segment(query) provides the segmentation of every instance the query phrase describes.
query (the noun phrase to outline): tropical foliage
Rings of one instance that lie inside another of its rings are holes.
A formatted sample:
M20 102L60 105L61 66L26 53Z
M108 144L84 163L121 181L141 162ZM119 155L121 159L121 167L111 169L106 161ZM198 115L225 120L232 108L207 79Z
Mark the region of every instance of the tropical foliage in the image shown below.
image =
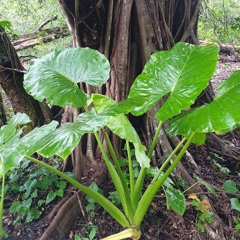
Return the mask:
M74 123L69 123L57 128L58 123L54 121L21 137L22 130L19 126L29 123L29 118L24 114L18 114L11 119L8 125L1 128L0 136L1 144L1 165L0 172L2 179L1 209L3 207L5 174L12 168L16 167L25 158L50 170L69 182L86 194L99 204L116 220L126 229L120 233L106 238L107 239L123 239L129 237L137 240L141 235L140 227L144 217L154 197L175 168L191 143L204 144L207 132L224 133L238 127L240 120L238 109L240 86L239 82L240 71L236 71L229 80L222 84L218 94L214 101L201 107L187 110L206 87L215 70L218 57L218 48L214 46L195 46L183 43L178 43L169 51L158 52L153 54L141 73L134 82L126 99L120 102L116 102L103 95L97 94L88 95L78 88L78 83L84 82L94 87L98 87L105 83L109 77L110 68L108 60L99 52L86 48L65 49L61 51L55 51L36 61L29 68L24 82L25 90L38 100L64 107L69 104L73 107L82 107L85 112L80 114ZM70 154L86 133L93 133L96 139L121 203L121 209L98 192L81 184L67 175L42 161L36 159L30 156L36 152L45 157L57 155L65 159ZM160 132L163 122L170 119L169 135L183 135L182 140L160 168L156 172L146 190L142 189L147 170L150 166L150 160ZM144 114L149 110L161 99L167 96L167 98L156 114L159 124L149 150L146 149L136 131L124 114L130 113L136 116ZM122 170L112 144L106 133L106 127L126 142L127 160L129 174L127 178ZM184 214L185 202L181 194L168 184L167 197L170 207L176 204L175 198L180 195L178 203L181 207L172 209L180 214ZM133 157L139 162L140 172L136 180L133 174ZM99 136L100 130L104 135L108 150L104 146ZM133 145L135 150L135 155L133 156L130 149ZM80 61L71 61L76 58Z

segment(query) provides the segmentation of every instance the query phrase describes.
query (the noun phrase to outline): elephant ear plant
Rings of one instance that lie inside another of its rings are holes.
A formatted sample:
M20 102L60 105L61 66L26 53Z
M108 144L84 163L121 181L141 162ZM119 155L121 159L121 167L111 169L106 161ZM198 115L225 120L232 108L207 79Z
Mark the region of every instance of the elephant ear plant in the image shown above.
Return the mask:
M208 86L208 82L215 70L218 57L218 48L214 46L195 46L184 43L177 43L171 50L158 52L152 55L141 73L135 80L126 99L120 102L116 102L106 96L98 94L87 95L77 86L82 82L98 88L109 79L110 68L108 60L99 52L86 48L65 49L60 51L55 51L35 62L31 65L25 77L24 86L27 92L37 100L64 107L68 105L84 109L75 122L65 124L57 128L57 122L54 121L21 137L21 130L18 126L27 123L30 119L24 114L18 114L12 118L8 124L0 129L0 175L2 179L1 210L2 215L4 192L4 177L8 170L17 166L22 159L26 158L52 171L92 198L99 204L125 229L121 232L104 239L139 239L141 235L141 224L153 198L169 177L191 143L204 144L207 132L224 133L237 127L240 121L239 109L240 95L240 71L236 71L229 80L222 84L218 94L213 102L194 109L188 110L203 90ZM44 157L49 157L57 155L65 159L74 149L85 133L93 133L100 149L113 183L120 199L121 207L117 207L106 197L74 180L51 166L32 157L32 154L36 152ZM183 135L182 140L154 175L150 184L143 190L144 181L147 171L150 167L150 160L157 141L163 121L169 121L170 125L168 131L169 135ZM159 122L156 132L149 150L142 144L136 131L127 118L125 114L131 113L136 116L144 114L164 97L165 101L156 114L156 118ZM124 174L107 133L106 128L121 138L126 144L129 175ZM134 178L133 169L133 157L138 161L141 169L137 178ZM104 135L107 149L106 150L99 136L100 130ZM131 156L130 147L135 147L135 156ZM175 210L181 214L184 214L184 200L182 210ZM1 232L3 232L1 221ZM171 193L167 198L171 198Z

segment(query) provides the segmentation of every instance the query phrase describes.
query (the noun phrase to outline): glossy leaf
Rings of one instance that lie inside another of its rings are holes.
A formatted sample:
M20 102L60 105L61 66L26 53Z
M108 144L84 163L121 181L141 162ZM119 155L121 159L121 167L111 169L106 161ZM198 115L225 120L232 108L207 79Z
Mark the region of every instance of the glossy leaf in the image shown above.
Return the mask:
M74 123L67 123L62 126L44 138L41 143L44 147L37 152L45 157L50 157L54 155L58 155L64 159L70 154L79 142L83 134L88 133L92 133L97 131L105 125L108 119L108 117L98 115L93 111L86 113L80 114L77 119Z
M164 51L158 52L152 55L150 60L145 66L143 72L137 77L132 86L127 100L124 103L133 115L141 115L147 111L164 96L168 95L168 98L164 105L161 107L157 113L157 118L162 121L172 117L188 107L194 102L196 98L208 84L208 82L213 74L216 67L218 56L218 48L214 46L196 46L179 42L169 51Z
M167 202L168 207L170 208L177 213L182 216L184 213L186 209L186 200L184 194L180 191L171 186L168 186L165 191Z
M29 117L25 114L17 113L17 114L13 116L10 120L7 125L1 127L0 132L0 177L13 167L15 167L18 163L18 162L22 160L23 156L22 155L23 149L18 147L19 145L19 140L22 133L22 129L17 128L19 125L29 123L30 121ZM14 147L12 146L15 145Z
M99 87L107 81L109 77L110 68L108 60L100 53L98 51L87 48L68 48L70 49L57 50L34 62L30 67L25 77L24 84L26 91L39 101L46 99L48 103L64 107L71 102L72 107L80 107L85 106L88 96L82 91L78 87L77 83L83 82L95 87Z
M31 155L38 150L44 146L42 141L50 132L54 132L55 129L59 122L53 121L52 123L43 126L39 128L36 128L29 133L25 137L20 138L22 132L21 128L16 130L16 127L20 124L28 123L29 119L30 120L26 114L17 114L10 120L8 125L4 126L1 130L1 133L6 136L4 133L4 128L8 132L12 130L11 138L8 137L8 141L0 147L0 176L4 174L14 167L17 167L26 155Z
M56 121L52 121L51 123L41 126L43 127L33 129L33 130L23 137L20 140L21 147L24 148L25 155L27 156L31 156L31 155L44 147L44 141L46 137L50 134L55 132L57 127L59 123Z
M240 70L233 73L229 80L222 84L220 91L216 98L210 103L198 108L193 109L186 113L181 115L173 120L172 121L169 130L169 134L174 135L179 134L185 136L189 136L193 132L201 133L216 132L222 134L239 126L240 122L239 106L240 98Z
M122 139L126 140L134 144L136 158L139 163L141 167L146 168L144 167L149 167L150 160L147 156L145 152L146 150L145 146L142 144L140 139L136 131L130 122L124 114L120 114L115 116L109 117L108 121L106 125L111 131ZM96 109L102 116L103 115L107 112L104 111L106 108L108 112L112 108L114 109L115 102L111 99L106 96L98 94L93 94L93 102Z

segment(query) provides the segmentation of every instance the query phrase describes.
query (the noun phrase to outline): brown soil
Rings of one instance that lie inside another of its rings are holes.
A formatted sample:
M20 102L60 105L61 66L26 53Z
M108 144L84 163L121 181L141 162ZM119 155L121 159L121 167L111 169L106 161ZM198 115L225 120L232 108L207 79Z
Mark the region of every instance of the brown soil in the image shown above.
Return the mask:
M237 237L234 227L233 218L240 218L240 214L235 211L231 210L230 203L230 199L232 196L221 190L221 187L225 180L233 179L240 187L240 178L239 180L240 166L239 161L228 156L214 153L211 144L209 143L201 147L191 146L190 150L199 168L198 177L207 182L217 191L217 197L210 193L207 188L201 186L210 200L216 211L224 223L232 229L227 235L227 239L240 239L240 232ZM180 239L184 240L197 239L208 239L205 234L200 231L196 226L198 213L191 204L189 199L187 209L183 217L180 216L167 209L164 195L160 192L156 197L149 210L142 225L143 236L140 239L145 240L149 239L154 240L160 239L163 240ZM80 217L66 239L73 239L81 234L81 236L88 238L91 229L97 225L98 232L94 239L99 239L118 232L122 229L102 208L96 205L93 213L87 213L85 209L86 217ZM48 207L42 217L38 220L25 225L13 226L12 224L14 216L5 211L4 218L5 228L9 235L7 239L16 240L38 240L49 224L45 218L51 207ZM240 67L240 62L236 56L221 56L216 73L212 80L215 89L223 79L227 79L234 70ZM240 132L236 131L221 138L233 146L240 151ZM195 172L192 165L184 159L182 162L192 177ZM221 171L212 160L214 160L223 167L227 167L230 171L229 175L221 172ZM106 191L111 191L111 186L99 186Z

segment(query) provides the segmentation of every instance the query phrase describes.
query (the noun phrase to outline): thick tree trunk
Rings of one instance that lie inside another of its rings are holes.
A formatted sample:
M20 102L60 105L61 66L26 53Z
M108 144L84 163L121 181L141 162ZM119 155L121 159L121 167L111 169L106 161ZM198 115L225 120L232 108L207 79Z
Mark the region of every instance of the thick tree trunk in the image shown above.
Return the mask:
M25 113L29 116L32 121L31 124L31 128L41 125L51 120L51 116L49 108L44 104L40 104L29 95L28 95L23 87L23 77L25 70L19 60L15 50L11 44L11 43L2 27L0 27L0 83L2 88L5 92L10 102L15 113L20 112Z

